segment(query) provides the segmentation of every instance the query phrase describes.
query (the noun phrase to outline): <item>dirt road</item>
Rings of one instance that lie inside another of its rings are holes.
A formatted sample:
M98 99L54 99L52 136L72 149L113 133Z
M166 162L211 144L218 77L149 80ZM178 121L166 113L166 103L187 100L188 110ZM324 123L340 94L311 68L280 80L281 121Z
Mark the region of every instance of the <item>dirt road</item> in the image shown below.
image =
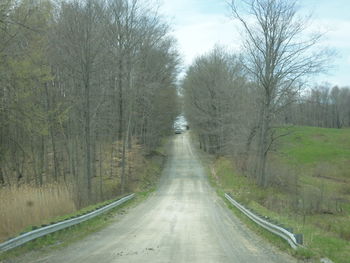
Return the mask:
M225 206L222 200L218 198L213 189L209 186L202 167L194 150L191 146L188 133L174 136L172 150L167 162L160 187L150 198L135 208L131 209L128 213L107 228L65 248L56 251L48 255L33 255L32 259L26 257L23 262L74 263L82 262L86 263L145 262L155 263L176 262L198 262L203 263L216 262L235 262L239 263L250 262L268 263L275 262L296 262L294 259L277 251L242 225L235 216Z

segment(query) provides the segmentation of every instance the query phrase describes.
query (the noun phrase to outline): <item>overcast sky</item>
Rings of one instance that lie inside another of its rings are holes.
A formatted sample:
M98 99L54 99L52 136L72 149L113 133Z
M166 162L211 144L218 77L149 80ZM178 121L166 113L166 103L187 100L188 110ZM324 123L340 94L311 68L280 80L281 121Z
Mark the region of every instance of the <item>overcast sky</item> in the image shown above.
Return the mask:
M230 17L230 13L225 0L160 0L161 4L160 13L172 24L173 34L178 41L178 44L183 60L185 66L190 65L194 58L211 50L215 44L219 44L230 50L239 52L240 42L240 36L238 32L237 27ZM328 81L331 85L350 86L350 0L301 0L301 11L307 14L313 13L313 28L328 31L323 44L337 51L337 55L334 59L333 64L334 68L326 75L321 75L312 81L321 84Z

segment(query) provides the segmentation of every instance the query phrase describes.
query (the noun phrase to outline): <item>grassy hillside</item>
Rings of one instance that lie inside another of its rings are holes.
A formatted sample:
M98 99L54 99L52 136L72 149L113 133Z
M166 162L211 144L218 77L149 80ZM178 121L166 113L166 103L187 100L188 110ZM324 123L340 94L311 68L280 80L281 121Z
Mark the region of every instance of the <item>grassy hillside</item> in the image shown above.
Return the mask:
M333 129L310 127L295 127L291 129L291 134L283 138L277 145L277 151L275 154L275 161L284 165L298 172L298 181L302 189L314 187L315 191L319 190L323 196L323 199L326 199L335 206L339 205L339 209L350 214L350 129ZM333 209L328 209L331 213Z
M334 129L311 127L294 127L287 130L291 133L289 136L283 137L279 143L278 151L286 156L291 161L302 164L316 164L322 162L341 164L345 162L350 166L350 129ZM350 177L350 172L346 175Z
M316 260L321 257L327 257L339 263L349 262L350 254L350 129L329 129L310 127L294 127L288 130L291 134L283 138L276 144L275 149L270 155L268 173L272 185L265 189L258 188L252 178L242 176L236 167L234 160L228 157L223 157L216 160L211 168L211 179L221 192L231 192L235 198L259 213L266 215L280 222L293 228L295 233L304 233L304 242L308 250L296 253L302 257L311 258ZM281 134L287 130L280 130Z

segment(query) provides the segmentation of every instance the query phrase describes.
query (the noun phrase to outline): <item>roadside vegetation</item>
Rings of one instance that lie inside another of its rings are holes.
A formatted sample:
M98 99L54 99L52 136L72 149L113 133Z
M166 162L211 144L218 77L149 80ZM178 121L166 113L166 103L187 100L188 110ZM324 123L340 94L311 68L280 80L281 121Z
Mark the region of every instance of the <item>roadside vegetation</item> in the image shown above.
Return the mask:
M178 102L176 84L179 60L174 41L170 35L169 26L157 12L157 7L143 1L119 0L56 1L46 0L1 0L0 9L0 242L19 233L28 226L45 224L53 218L78 211L91 205L113 199L132 191L143 191L146 185L151 185L159 169L159 164L154 164L154 159L162 158L157 151L164 138L173 132L173 123L178 113Z
M8 187L0 191L1 208L0 221L0 242L4 241L34 227L38 227L60 221L75 215L84 213L109 202L118 195L118 180L107 177L102 178L102 182L97 181L96 184L102 183L101 187L106 201L102 202L79 209L75 205L71 189L66 185L46 185L42 187L25 186L19 187ZM132 173L128 174L127 193L136 192L143 192L152 188L157 181L161 171L163 160L165 156L164 152L154 151L152 156L145 157L139 154L138 159L132 163Z
M30 229L34 226L38 227L63 220L77 214L92 210L104 204L109 200L116 197L118 192L118 181L112 179L106 176L102 179L103 189L110 189L104 191L104 197L107 201L102 202L79 209L75 205L71 189L66 185L46 185L42 187L23 186L19 188L13 187L9 187L0 191L1 206L0 223L0 242L17 235L25 230ZM130 175L128 185L128 193L133 192L142 192L153 187L161 171L164 154L154 151L153 156L146 158L140 155L138 163L133 162L133 167L134 171Z
M74 206L74 202L69 197L69 192L64 189L60 189L57 185L50 188L28 188L26 192L21 189L6 194L4 201L6 212L1 219L4 223L0 229L4 238L13 237L21 233L27 232L38 228L93 211L114 201L120 199L123 195L118 196L118 197L91 205L78 210ZM152 155L142 159L141 165L137 171L137 176L133 177L129 190L136 193L135 198L101 215L77 225L48 235L29 242L19 247L6 252L0 255L0 260L6 260L32 252L39 249L44 250L54 249L66 246L90 234L99 230L118 219L118 216L125 214L127 209L134 206L143 201L155 190L160 178L168 147L169 142L169 138L163 138L161 146L152 152ZM34 200L31 208L23 202L34 199L41 203L34 206ZM8 202L8 196L12 196L15 194L19 194ZM69 209L64 209L66 203L73 205ZM14 209L10 206L10 203L19 209ZM47 211L43 214L37 213L43 210ZM55 203L57 207L50 208ZM49 198L45 202L43 197ZM9 221L10 216L13 221ZM58 191L53 194L52 191ZM104 183L108 184L109 180Z
M196 58L188 70L182 84L184 96L185 114L191 128L198 138L200 148L214 159L211 169L212 182L217 185L221 193L230 192L235 198L259 213L293 228L295 233L303 233L306 249L296 251L297 256L307 258L328 257L336 262L348 262L350 255L350 188L350 88L333 86L328 84L311 86L310 81L311 77L326 71L330 63L331 52L322 47L322 33L310 34L311 21L309 16L303 16L298 1L284 0L271 0L241 1L231 0L229 6L234 20L240 24L241 48L240 52L232 53L218 46L208 53Z
M63 248L76 241L80 240L90 234L98 231L119 219L118 216L121 216L126 213L128 209L136 205L143 200L152 192L152 188L145 191L137 193L136 197L128 202L116 207L105 213L82 223L50 234L34 240L22 245L22 246L15 248L0 254L0 260L4 260L4 262L11 262L14 258L24 256L39 250L43 252L47 252L51 250ZM109 200L104 202L89 206L76 212L55 218L50 221L61 221L67 218L83 214L116 200ZM29 231L36 227L31 226L26 228L24 231Z
M238 163L228 156L219 157L213 161L211 168L211 180L218 188L221 195L225 192L231 193L233 197L255 211L293 229L294 233L302 233L304 237L304 244L308 250L296 252L297 257L317 260L322 257L327 257L335 262L346 263L350 257L350 173L350 134L349 129L336 129L309 127L293 127L291 135L282 139L270 157L270 167L267 173L270 178L270 186L266 188L259 187L252 178L243 174Z

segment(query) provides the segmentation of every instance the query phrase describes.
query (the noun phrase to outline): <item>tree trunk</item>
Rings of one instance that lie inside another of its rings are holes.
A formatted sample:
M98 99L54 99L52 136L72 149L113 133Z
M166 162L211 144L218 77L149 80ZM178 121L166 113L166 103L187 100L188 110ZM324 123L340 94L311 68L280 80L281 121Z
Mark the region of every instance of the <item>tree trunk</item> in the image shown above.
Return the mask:
M257 167L256 176L257 174L258 184L262 187L266 187L267 185L266 174L266 167L267 155L269 142L270 122L270 118L271 120L269 105L264 103L262 111L262 119L260 129L258 145Z
M54 174L53 172L54 181L57 182L58 180L58 165L59 167L57 156L56 147L56 143L54 137L53 130L50 126L50 135L52 147L53 158L53 162Z
M102 164L102 157L103 159L102 152L102 142L100 142L99 147L99 180L100 178L99 183L100 200L101 201L103 201L104 197L103 196L103 181Z
M4 185L5 183L5 179L4 179L2 167L0 167L0 185Z
M125 174L126 168L126 152L127 136L124 136L122 148L122 166L121 183L121 192L123 195L125 191L126 179L126 172Z
M86 158L85 163L86 175L87 190L86 188L87 200L89 203L91 196L91 180L92 176L91 157L91 142L90 111L90 90L89 79L87 79L85 83L85 107L86 105L85 112L85 134Z
M119 119L118 136L118 140L121 141L123 140L123 132L124 114L123 109L124 111L123 96L123 83L122 78L123 72L123 62L120 58L119 64L118 81L118 92L119 98L118 96L119 114Z
M250 151L250 148L257 131L260 128L258 127L254 127L251 131L248 137L245 147L245 151L243 155L243 159L242 168L243 173L246 173L248 168L247 166L248 162L249 155Z

